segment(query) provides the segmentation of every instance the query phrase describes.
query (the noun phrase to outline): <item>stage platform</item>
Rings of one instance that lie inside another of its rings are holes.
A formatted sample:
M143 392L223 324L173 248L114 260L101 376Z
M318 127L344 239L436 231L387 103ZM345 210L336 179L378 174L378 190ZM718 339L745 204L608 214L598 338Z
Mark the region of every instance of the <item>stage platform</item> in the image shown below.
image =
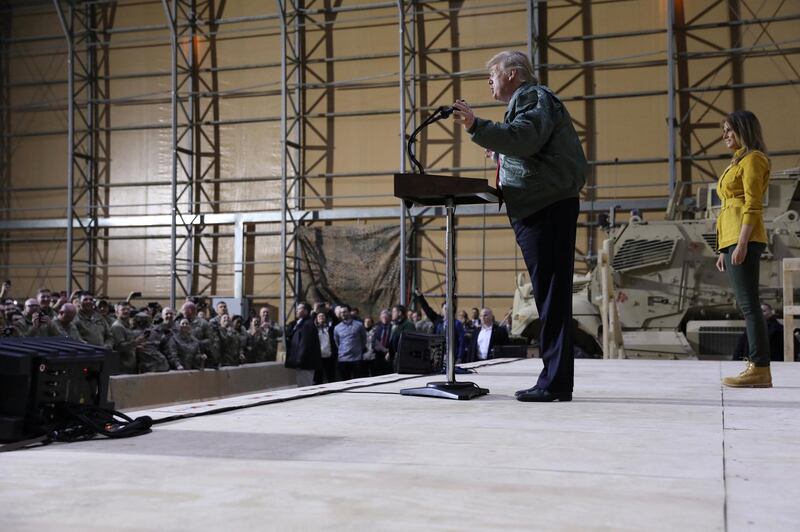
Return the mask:
M739 372L742 363L693 361L577 360L574 401L567 403L536 404L515 402L513 391L530 386L542 365L540 359L506 360L477 368L477 374L461 376L491 390L491 394L468 402L400 396L400 388L423 385L437 377L386 376L306 389L293 389L149 411L154 418L166 419L254 402L269 404L162 423L151 434L125 440L59 444L0 455L0 529L4 531L167 530L277 530L453 530L576 530L687 531L800 530L800 364L774 363L772 389L722 389L719 377Z

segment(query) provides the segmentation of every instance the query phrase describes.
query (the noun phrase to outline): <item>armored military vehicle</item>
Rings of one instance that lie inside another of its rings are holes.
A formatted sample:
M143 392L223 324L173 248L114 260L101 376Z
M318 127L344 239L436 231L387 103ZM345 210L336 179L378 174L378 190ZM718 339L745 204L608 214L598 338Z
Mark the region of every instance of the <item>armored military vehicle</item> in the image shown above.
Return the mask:
M741 315L736 307L734 295L725 273L716 270L716 220L720 207L714 183L698 187L694 201L684 203L695 213L695 219L683 220L646 221L639 216L631 216L627 222L608 232L613 244L611 260L612 278L627 357L664 358L694 358L725 359L731 357L736 342L744 329ZM761 257L760 284L761 301L771 304L779 313L782 306L782 258L800 256L800 167L773 173L763 201L768 244ZM576 343L591 356L600 355L601 320L597 305L601 291L599 268L584 276L575 276L573 307L578 330ZM517 282L512 318L512 333L532 338L536 334L538 317L529 284L521 275Z

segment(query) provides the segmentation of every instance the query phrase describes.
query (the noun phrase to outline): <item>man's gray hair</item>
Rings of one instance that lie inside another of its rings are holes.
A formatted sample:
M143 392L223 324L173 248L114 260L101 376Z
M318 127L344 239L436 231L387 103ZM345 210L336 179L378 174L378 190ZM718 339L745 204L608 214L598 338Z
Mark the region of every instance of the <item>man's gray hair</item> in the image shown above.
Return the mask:
M534 72L530 61L527 55L519 51L506 50L499 53L494 56L487 62L486 67L490 70L497 67L505 71L516 70L522 81L538 84L538 80Z

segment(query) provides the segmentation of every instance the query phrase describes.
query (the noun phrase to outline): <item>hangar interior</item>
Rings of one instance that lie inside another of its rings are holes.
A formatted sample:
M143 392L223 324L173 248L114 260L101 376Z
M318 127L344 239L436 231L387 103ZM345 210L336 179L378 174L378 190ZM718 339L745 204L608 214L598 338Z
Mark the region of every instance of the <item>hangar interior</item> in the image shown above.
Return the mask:
M32 294L39 286L82 288L115 300L140 290L144 299L175 303L188 295L234 296L273 306L288 320L294 300L324 298L315 285L320 276L340 274L351 286L362 281L381 287L382 300L407 302L415 287L436 301L444 295L444 219L440 209L405 208L393 195L393 174L410 170L403 139L434 110L463 97L485 117L501 121L503 109L487 91L486 60L503 49L527 50L539 78L564 100L573 118L592 169L582 196L575 269L584 273L594 266L609 220L624 223L635 208L648 220L661 220L671 198L684 206L700 186L713 183L730 158L720 141L720 120L732 109L750 108L761 118L775 171L800 166L798 82L798 3L773 0L452 0L410 1L300 0L153 0L21 1L2 1L0 52L0 202L0 275L14 281L15 293ZM456 211L457 308L491 306L500 317L512 304L517 274L525 270L505 214L494 207L467 206ZM494 165L453 121L441 121L422 132L416 153L430 173L494 180ZM329 269L308 270L309 250L325 241ZM693 217L690 207L674 216Z
M675 253L680 228L665 219L712 225L697 208L731 158L721 142L721 120L733 109L752 109L762 122L774 172L789 171L769 190L772 221L800 203L800 2L794 0L0 0L0 279L12 279L15 298L34 295L39 287L80 289L117 301L135 290L144 299L174 305L189 295L228 296L270 305L283 324L292 319L293 301L335 296L359 306L407 302L416 288L440 303L446 284L443 209L407 207L394 196L394 174L412 171L405 152L405 137L441 106L467 100L482 117L503 120L503 106L491 100L485 61L506 48L527 51L541 81L566 102L591 165L582 195L575 257L579 274L595 269L610 230L647 229L652 239L670 240L671 273L658 281L673 287L679 309L687 299L681 288L686 278L704 282L713 266L713 229L696 231L692 246ZM111 376L106 391L81 360L62 360L91 383L92 398L154 423L152 433L129 439L42 443L46 435L2 458L0 528L4 530L800 530L800 461L797 458L800 363L774 362L774 388L727 388L719 379L741 369L740 360L574 360L574 398L553 402L520 401L546 363L541 357L489 359L462 365L474 373L456 382L451 362L446 386L468 378L486 392L472 401L434 401L402 392L430 387L432 375L390 373L295 387L296 371L270 359L248 365ZM495 206L460 206L456 212L457 309L491 306L499 318L513 303L518 274L526 270L504 211ZM429 172L494 182L494 165L453 121L439 121L420 135L417 154ZM38 364L41 357L19 365L14 388L22 398L53 406L60 381L64 388L81 381ZM780 286L780 257L800 257L800 221L786 218L769 227L780 246L771 246L762 271L771 288ZM631 317L673 330L676 311L659 314L663 298L645 294L638 310L621 309L621 319L631 328ZM14 417L0 410L2 427L22 428L31 408L15 403ZM663 262L636 280L645 292ZM9 402L10 380L0 380L0 408ZM702 298L732 298L712 283ZM40 372L44 396L28 390Z

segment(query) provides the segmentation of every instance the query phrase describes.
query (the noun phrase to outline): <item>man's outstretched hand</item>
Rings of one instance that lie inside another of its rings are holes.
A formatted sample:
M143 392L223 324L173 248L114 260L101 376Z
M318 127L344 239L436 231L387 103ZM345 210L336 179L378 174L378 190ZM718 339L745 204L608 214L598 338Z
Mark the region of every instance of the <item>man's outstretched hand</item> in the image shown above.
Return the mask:
M462 124L466 130L470 130L475 121L475 116L470 106L463 100L459 99L454 102L453 107L455 109L454 114L454 122L458 124Z

